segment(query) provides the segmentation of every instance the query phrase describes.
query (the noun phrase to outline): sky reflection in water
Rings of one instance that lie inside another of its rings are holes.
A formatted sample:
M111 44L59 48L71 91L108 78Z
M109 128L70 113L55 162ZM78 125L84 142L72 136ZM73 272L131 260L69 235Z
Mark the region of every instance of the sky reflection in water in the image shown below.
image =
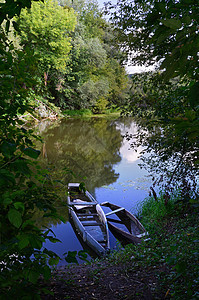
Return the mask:
M87 189L93 194L99 203L107 201L117 204L124 207L130 211L136 214L140 202L148 195L149 189L151 182L146 171L138 166L140 149L136 152L130 148L130 143L122 137L126 132L135 133L136 129L136 125L130 120L121 119L112 121L108 120L100 120L95 119L94 121L78 120L69 120L62 123L53 129L46 130L42 135L46 143L47 155L48 162L54 163L59 168L65 166L72 167L74 160L74 172L79 171L81 177L87 176L85 180ZM52 250L61 256L68 251L78 251L82 249L82 245L77 238L70 223L58 224L51 227L57 237L62 243L53 244L48 241L45 245L48 249ZM113 249L117 244L111 233L111 245Z

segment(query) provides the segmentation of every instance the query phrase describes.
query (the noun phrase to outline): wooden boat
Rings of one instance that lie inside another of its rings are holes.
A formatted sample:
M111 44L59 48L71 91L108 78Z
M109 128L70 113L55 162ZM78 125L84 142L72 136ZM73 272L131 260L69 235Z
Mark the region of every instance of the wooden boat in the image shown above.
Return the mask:
M80 191L80 183L68 183L68 199L69 211L74 225L77 231L85 243L94 251L100 256L105 254L110 248L109 236L108 225L105 215L102 208L88 191Z
M109 202L104 202L100 204L111 209L111 211L107 213L106 214L107 219L109 228L114 235L119 239L117 240L122 240L125 244L130 243L141 243L144 237L145 240L147 234L148 234L143 226L136 217L127 210L124 208ZM112 216L112 218L109 217Z

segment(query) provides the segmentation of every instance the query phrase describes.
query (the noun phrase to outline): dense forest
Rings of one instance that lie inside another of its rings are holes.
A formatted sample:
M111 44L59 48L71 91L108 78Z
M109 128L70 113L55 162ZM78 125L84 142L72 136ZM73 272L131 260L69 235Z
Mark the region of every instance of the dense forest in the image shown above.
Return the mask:
M29 91L29 100L32 105L38 106L39 101L48 101L63 109L90 109L95 112L101 112L115 103L113 102L121 102L125 96L125 89L127 84L127 80L123 66L124 56L118 46L111 26L103 17L102 13L98 7L97 2L93 1L85 2L84 0L66 1L59 3L56 1L44 1L43 3L33 2L31 9L24 9L18 18L14 18L19 30L13 32L11 28L8 36L10 41L15 47L16 51L21 51L26 54L26 58L29 62L26 71L27 75L32 79L31 86L32 84L31 94ZM21 82L23 90L29 87L25 81ZM15 62L19 64L20 58Z
M144 166L150 168L151 172L158 171L160 177L154 178L152 190L154 200L158 201L155 189L157 183L162 187L163 210L170 207L174 193L177 198L176 207L183 210L183 215L196 214L198 210L198 173L199 83L198 65L199 33L198 27L199 7L196 0L165 1L141 1L119 0L116 7L108 2L105 12L110 17L108 22L96 1L73 0L49 1L14 1L6 0L0 2L0 55L1 59L0 74L0 205L1 209L0 220L0 273L1 299L39 299L39 294L48 292L37 283L42 275L43 281L51 279L51 266L56 265L59 260L57 254L42 247L44 240L57 241L50 229L43 231L37 226L33 218L35 208L41 211L43 217L50 217L64 221L54 207L54 203L60 196L50 177L37 161L41 151L36 149L35 144L40 138L24 122L24 118L36 119L47 116L40 108L46 105L56 116L66 110L88 109L95 113L102 113L111 108L119 107L124 113L135 117L141 129L145 128L146 135L142 131L138 132L138 142L131 147L143 145L146 151L152 153L143 162ZM133 64L149 66L155 64L156 68L154 72L132 75L130 80L126 75L124 66L127 61ZM185 273L186 266L175 260L170 263L178 271L175 280L186 278ZM192 296L191 285L188 292ZM196 261L195 251L192 255ZM31 296L34 289L35 297ZM126 136L130 141L132 136Z

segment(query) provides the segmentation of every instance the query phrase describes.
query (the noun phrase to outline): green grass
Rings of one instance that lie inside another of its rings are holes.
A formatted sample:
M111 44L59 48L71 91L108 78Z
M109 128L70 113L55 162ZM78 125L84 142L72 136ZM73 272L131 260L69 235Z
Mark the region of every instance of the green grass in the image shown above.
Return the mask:
M103 113L94 114L91 110L87 109L75 110L64 110L63 113L65 116L76 117L98 117L96 118L103 117L116 117L120 116L120 111L117 110L119 109L112 108L107 110L106 111L106 112L102 114Z
M65 115L73 117L78 117L87 116L91 116L92 114L91 110L87 109L82 109L80 110L64 110L63 113Z
M193 207L185 210L175 204L176 200L174 197L165 208L163 197L160 197L157 203L153 198L149 198L144 201L140 209L139 218L149 233L150 240L147 241L140 245L129 245L122 251L115 253L111 259L114 264L121 262L126 263L127 267L136 271L143 268L148 272L154 272L158 281L158 287L159 291L153 291L157 294L160 291L161 297L166 295L166 299L199 299L199 263L198 259L199 249L198 212Z

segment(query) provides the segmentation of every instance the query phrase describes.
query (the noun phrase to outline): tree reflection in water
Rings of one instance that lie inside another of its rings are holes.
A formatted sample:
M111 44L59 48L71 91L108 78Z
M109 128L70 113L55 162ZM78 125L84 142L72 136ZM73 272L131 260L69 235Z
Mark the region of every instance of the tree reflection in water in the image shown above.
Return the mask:
M50 126L40 125L40 134L42 135L44 142L42 150L43 155L40 156L40 162L44 168L50 169L50 176L53 180L53 188L57 188L57 193L60 197L55 203L58 213L68 221L68 211L66 203L67 182L85 182L87 188L96 198L100 203L106 200L125 207L130 210L141 200L146 196L147 192L141 188L138 179L144 175L139 168L138 163L139 150L138 153L130 149L130 143L123 138L127 131L134 134L138 129L129 117L115 120L91 118L86 120L80 119L70 119L55 123L51 123ZM62 256L66 251L81 250L82 246L76 237L70 223L65 224L52 221L48 218L43 221L41 216L36 212L35 217L40 224L51 228L62 242L57 244L47 243L45 246ZM112 238L111 242L113 248L117 244ZM60 180L64 184L58 184Z
M116 181L119 175L113 169L113 165L115 165L121 161L120 150L123 139L120 132L117 128L117 121L112 121L104 119L96 119L84 120L75 119L64 121L53 128L49 128L45 133L42 133L45 143L43 155L51 165L55 166L55 172L58 176L63 169L68 170L61 178L65 183L72 181L84 181L88 190L89 189L93 193L95 188L110 184Z

